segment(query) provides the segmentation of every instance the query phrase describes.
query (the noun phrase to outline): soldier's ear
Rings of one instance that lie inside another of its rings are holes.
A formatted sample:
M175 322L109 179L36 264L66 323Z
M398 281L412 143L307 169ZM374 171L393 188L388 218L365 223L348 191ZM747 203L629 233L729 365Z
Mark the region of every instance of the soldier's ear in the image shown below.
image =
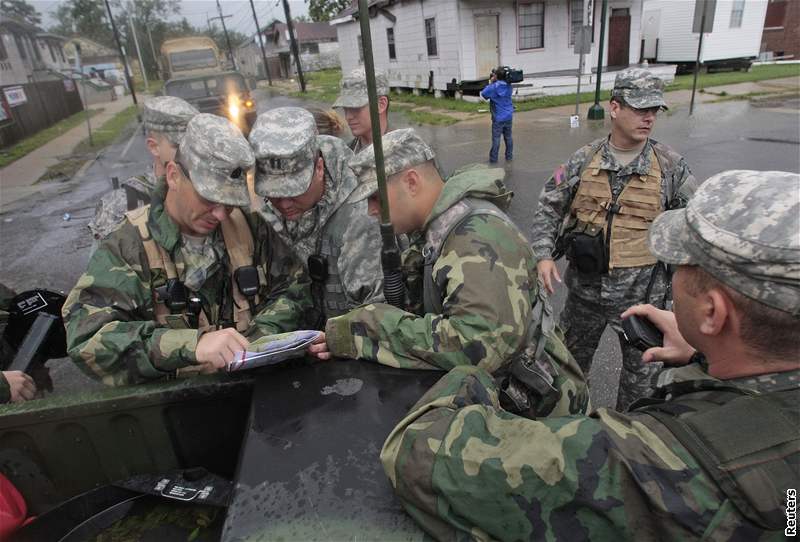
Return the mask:
M404 173L402 181L409 195L413 197L418 195L422 188L423 179L421 178L420 173L416 169L410 168Z
M149 134L148 134L145 141L148 150L154 158L159 157L159 144L155 137Z
M178 188L178 184L182 175L177 165L174 161L170 161L166 163L166 171L165 175L167 184L170 190L175 190Z

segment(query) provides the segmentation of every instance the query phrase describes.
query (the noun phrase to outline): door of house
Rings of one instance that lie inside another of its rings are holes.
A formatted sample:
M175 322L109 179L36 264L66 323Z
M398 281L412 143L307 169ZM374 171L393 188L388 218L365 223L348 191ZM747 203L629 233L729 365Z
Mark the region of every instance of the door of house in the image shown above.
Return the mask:
M488 77L492 69L499 65L499 46L498 15L475 15L476 55L477 78Z
M609 21L608 59L607 66L624 67L629 65L630 27L630 16L628 8L622 8L620 9L613 9Z

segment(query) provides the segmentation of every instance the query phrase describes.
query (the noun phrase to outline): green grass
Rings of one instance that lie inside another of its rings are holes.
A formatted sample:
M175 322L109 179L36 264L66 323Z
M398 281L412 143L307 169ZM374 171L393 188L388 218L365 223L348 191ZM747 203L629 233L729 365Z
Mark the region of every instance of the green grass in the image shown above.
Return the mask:
M92 144L90 145L88 137L80 142L74 149L73 154L81 154L94 151L107 146L115 141L125 128L136 118L137 112L137 106L131 105L111 118L98 128L92 131Z
M306 94L299 91L290 92L289 95L327 103L333 103L338 96L341 77L341 69L333 68L304 74L306 82Z
M158 92L163 88L164 81L160 80L154 80L150 79L148 82L148 88L147 93L155 95ZM134 83L134 88L137 93L145 93L144 83L142 79L135 78Z
M405 115L409 121L415 124L422 124L444 126L448 126L455 123L459 120L451 116L427 111L415 111L410 109L402 108L401 110Z
M714 73L708 74L702 73L698 75L698 89L745 82L749 82L796 76L800 75L800 64L788 64L784 65L777 65L755 66L748 72L741 71L737 71ZM692 89L693 78L692 74L676 76L675 81L667 87L667 91L688 89Z
M41 131L7 148L0 151L0 167L4 167L28 154L73 128L85 122L86 116L85 112L81 111L72 115ZM102 109L90 110L90 116L94 116L102 111Z

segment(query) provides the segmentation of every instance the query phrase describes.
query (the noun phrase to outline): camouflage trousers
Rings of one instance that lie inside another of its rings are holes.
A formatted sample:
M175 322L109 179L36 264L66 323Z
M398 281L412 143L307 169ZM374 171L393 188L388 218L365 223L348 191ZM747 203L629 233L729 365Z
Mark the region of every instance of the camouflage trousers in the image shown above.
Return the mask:
M612 330L617 333L622 354L622 366L617 397L616 410L623 412L637 399L649 395L655 376L661 369L662 363L644 363L641 359L642 352L628 344L622 332L620 314L628 307L621 307L616 304L591 303L569 292L563 311L560 316L560 325L565 334L565 345L572 354L588 379L589 373L595 352L606 326L611 326Z

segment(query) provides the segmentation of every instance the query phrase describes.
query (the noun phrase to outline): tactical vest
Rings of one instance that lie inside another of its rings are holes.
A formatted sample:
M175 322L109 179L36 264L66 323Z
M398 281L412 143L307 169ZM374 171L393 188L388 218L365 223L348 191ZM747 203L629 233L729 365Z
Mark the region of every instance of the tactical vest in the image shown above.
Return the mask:
M531 418L553 415L567 415L584 411L588 406L588 395L585 386L585 379L577 363L564 345L556 326L553 309L542 283L538 281L537 297L526 330L526 335L518 350L498 367L481 366L496 377L500 391L501 406L508 411ZM434 219L427 229L425 243L422 251L423 263L423 300L425 313L439 314L443 313L442 288L433 277L433 267L451 233L463 222L474 216L494 216L506 223L511 229L524 237L509 216L489 201L475 198L465 198ZM568 380L584 386L571 400L563 396L562 389Z
M249 301L240 291L234 277L234 271L241 267L253 265L254 243L251 230L241 210L235 208L226 220L222 221L220 225L228 257L228 267L234 301L233 319L237 330L242 333L249 328L252 318ZM164 248L154 241L149 231L148 222L150 205L125 213L128 220L138 229L151 271L163 270L168 279L180 279L176 267L170 255ZM156 291L151 284L156 320L161 325L174 328L186 328L185 314L172 314L164 301L157 298ZM214 330L204 310L200 312L198 329L204 332ZM254 305L259 304L258 296L255 296Z
M648 229L653 220L662 212L661 197L661 168L655 152L651 147L650 152L650 168L646 175L632 175L615 202L612 195L609 173L601 169L602 154L599 150L595 152L589 164L581 173L577 191L570 209L570 214L578 220L574 231L585 231L591 235L602 230L609 253L609 269L646 266L655 264L657 260L651 254L647 245Z
M327 277L324 284L319 285L321 291L315 293L315 305L323 313L325 320L333 317L342 315L351 309L339 271L338 261L341 254L341 248L340 244L345 232L347 225L345 221L336 219L341 206L328 221L317 240L316 253L324 258L327 263Z
M744 517L762 529L782 531L786 525L785 488L797 488L800 481L797 462L800 457L800 408L800 390L795 385L766 393L751 392L719 381L707 380L677 382L658 389L658 397L641 400L632 406L631 412L648 414L636 419L652 429L663 425L682 444ZM672 395L672 400L663 400Z

